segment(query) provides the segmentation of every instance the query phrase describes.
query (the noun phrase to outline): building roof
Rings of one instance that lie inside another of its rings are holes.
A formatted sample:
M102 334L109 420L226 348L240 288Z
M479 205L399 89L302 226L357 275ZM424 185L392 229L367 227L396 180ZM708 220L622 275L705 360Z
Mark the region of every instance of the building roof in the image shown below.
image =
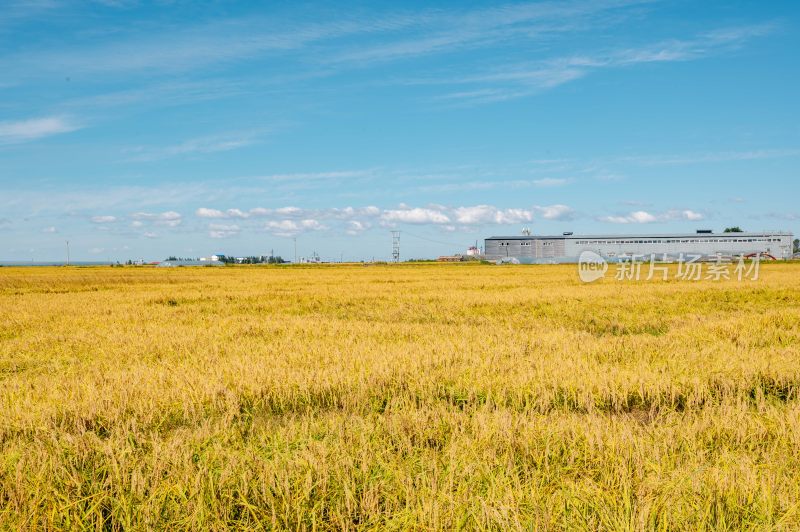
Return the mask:
M190 266L221 266L225 264L219 261L209 261L181 260L173 260L171 261L163 261L157 264L160 267L167 267Z
M792 232L780 231L767 231L761 232L721 233L679 233L657 234L612 234L590 235L538 235L492 236L484 240L543 240L554 239L558 240L611 239L645 239L676 238L684 239L693 238L717 238L722 237L741 238L771 236L793 236Z

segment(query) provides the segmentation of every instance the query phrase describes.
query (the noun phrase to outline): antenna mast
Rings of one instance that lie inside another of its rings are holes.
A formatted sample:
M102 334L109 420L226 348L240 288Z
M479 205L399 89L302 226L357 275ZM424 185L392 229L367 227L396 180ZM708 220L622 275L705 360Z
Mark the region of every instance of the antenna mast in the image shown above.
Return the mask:
M400 231L392 231L392 239L393 245L392 258L393 262L398 263L400 262Z

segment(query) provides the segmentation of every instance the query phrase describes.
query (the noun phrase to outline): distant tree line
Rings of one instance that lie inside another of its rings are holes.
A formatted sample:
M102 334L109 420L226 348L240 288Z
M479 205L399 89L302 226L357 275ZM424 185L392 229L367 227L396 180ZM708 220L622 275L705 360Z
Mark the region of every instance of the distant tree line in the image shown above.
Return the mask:
M252 264L281 264L285 262L280 256L251 256L238 258L226 256L222 256L218 259L225 263Z
M218 255L218 260L226 264L281 264L287 262L280 256L265 256L267 255L258 256L238 257L222 255ZM199 261L199 258L169 256L165 261Z

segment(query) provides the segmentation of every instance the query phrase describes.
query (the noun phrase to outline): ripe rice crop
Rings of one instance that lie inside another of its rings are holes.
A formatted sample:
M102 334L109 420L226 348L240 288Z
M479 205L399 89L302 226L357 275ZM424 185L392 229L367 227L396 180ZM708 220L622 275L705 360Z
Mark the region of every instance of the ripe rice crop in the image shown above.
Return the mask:
M759 281L686 282L676 281L579 283L575 266L420 265L198 268L0 268L0 529L357 529L601 529L605 530L800 529L800 264L764 264Z

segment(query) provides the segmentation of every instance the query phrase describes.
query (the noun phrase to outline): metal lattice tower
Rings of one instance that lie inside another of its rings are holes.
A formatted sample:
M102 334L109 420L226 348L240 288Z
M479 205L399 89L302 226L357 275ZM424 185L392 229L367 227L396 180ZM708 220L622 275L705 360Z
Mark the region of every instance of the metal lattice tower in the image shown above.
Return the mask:
M400 262L400 231L392 231L392 237L393 247L392 256L393 262L398 263Z

